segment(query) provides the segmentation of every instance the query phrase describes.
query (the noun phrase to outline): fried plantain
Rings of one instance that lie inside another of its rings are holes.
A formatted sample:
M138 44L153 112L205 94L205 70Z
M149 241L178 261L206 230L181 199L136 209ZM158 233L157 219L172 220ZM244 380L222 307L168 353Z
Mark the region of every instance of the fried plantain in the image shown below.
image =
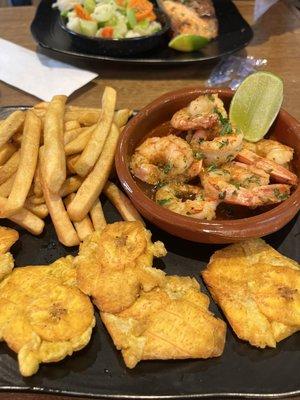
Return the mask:
M126 366L132 369L140 360L165 359L207 358L220 356L224 348L226 332L226 324L215 316L208 310L209 300L207 296L199 291L200 287L196 280L189 277L168 276L164 278L164 286L154 288L148 292L143 291L133 305L121 312L115 315L103 312L100 313L102 320L111 336L115 345L122 353Z
M18 358L20 371L23 376L29 376L37 372L40 363L56 362L82 348L89 342L95 321L92 304L87 296L74 286L76 282L76 273L71 256L59 259L51 265L47 266L24 267L16 269L1 282L0 287L0 339L6 341L9 347L18 354Z
M151 232L146 230L141 222L135 221L133 222L118 222L108 225L101 231L97 231L90 235L80 246L79 254L75 260L77 267L77 283L79 288L88 295L92 296L94 302L99 309L104 312L117 313L129 307L137 298L141 290L148 291L162 283L165 274L161 271L152 267L153 257L163 257L166 253L163 243L159 242L151 243Z
M14 266L14 261L12 255L8 252L13 244L18 240L19 236L18 232L16 230L5 227L0 227L0 281L11 272Z
M9 251L12 245L18 240L19 236L18 232L16 230L9 228L0 226L0 253L3 254Z
M251 345L261 348L270 347L276 347L276 343L289 336L300 329L300 271L298 263L282 255L261 239L252 239L243 242L231 245L214 253L206 269L202 275L214 299L220 306L238 338L248 341Z

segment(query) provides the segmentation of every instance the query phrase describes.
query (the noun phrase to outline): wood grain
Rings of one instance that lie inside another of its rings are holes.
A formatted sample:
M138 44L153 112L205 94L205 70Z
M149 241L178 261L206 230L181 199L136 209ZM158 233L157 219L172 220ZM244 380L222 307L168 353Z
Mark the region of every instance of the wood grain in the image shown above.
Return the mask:
M71 104L99 107L101 95L104 85L110 85L118 90L118 107L129 107L138 109L165 92L187 86L204 85L215 63L211 63L172 67L130 66L108 63L92 63L71 58L58 56L60 60L97 72L99 77L72 95L70 99ZM300 41L299 12L291 8L283 2L279 2L268 11L259 22L254 25L254 38L251 44L239 54L248 55L267 59L268 63L265 69L274 72L283 78L285 91L284 108L300 120ZM31 36L29 27L35 12L35 7L22 7L14 8L9 7L0 9L0 37L11 41L33 50L38 49ZM30 105L36 103L38 99L0 81L0 106L11 105ZM61 396L35 394L9 393L0 393L0 400L6 399L13 400L67 400L69 397ZM254 0L237 0L235 2L245 19L251 24ZM24 80L30 72L24 70ZM300 400L300 395L293 398Z

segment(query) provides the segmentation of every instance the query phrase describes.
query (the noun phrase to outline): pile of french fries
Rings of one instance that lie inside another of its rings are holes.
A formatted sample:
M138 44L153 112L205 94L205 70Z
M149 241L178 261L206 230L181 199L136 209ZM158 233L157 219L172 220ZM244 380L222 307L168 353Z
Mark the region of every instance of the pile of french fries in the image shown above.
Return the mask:
M103 229L106 223L99 197L102 191L116 207L125 220L142 220L128 198L121 192L117 186L108 180L112 167L120 133L131 115L131 111L126 108L115 112L117 93L112 87L105 87L100 108L84 108L66 105L67 97L63 95L54 96L49 103L43 102L26 111L16 111L0 122L0 218L7 218L38 236L44 229L44 218L50 213L59 241L66 246L74 246L95 230Z

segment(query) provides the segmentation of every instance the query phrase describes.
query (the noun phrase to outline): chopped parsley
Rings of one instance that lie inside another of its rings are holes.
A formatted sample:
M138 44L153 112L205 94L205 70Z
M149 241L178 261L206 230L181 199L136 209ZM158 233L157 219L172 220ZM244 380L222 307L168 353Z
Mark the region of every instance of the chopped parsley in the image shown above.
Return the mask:
M278 200L282 201L287 199L289 196L289 194L287 193L281 193L279 189L277 188L274 189L274 194Z
M193 153L193 157L198 160L202 160L204 158L204 154L198 151L194 151Z
M232 133L232 126L230 122L229 123L229 119L223 126L220 132L221 137L222 136L227 135Z
M241 185L239 182L232 180L231 179L230 183L235 186L238 190L240 189Z
M171 201L171 198L166 198L168 199L163 199L155 201L158 203L156 204L158 204L162 206L163 206Z
M163 171L166 175L167 174L171 171L172 167L172 164L168 163L163 167Z
M220 135L222 136L227 135L231 133L232 133L232 126L228 118L224 117L223 116L217 108L214 108L214 112L218 115L220 123L221 123L222 127L221 132L220 130Z
M232 161L235 157L234 155L229 154L226 159L226 162L228 162Z
M166 183L164 182L159 182L155 185L155 189L159 189L163 187L163 185L164 187Z
M209 172L213 172L217 170L219 168L214 164L213 163L207 167L207 171Z
M244 182L245 185L252 184L250 183L260 184L260 179L259 177L255 175L251 175L251 176L245 179Z
M227 139L223 140L221 140L218 144L218 145L220 149L228 145L229 145L229 140Z
M222 191L224 192L220 192L218 197L219 197L220 200L224 200L226 196L226 191Z

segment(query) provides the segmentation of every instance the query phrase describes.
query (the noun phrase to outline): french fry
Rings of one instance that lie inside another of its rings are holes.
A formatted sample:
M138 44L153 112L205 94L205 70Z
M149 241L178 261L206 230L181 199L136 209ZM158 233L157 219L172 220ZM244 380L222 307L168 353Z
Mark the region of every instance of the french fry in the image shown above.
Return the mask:
M95 109L87 108L75 107L69 108L72 106L67 106L66 111L64 115L64 122L72 121L74 120L78 121L79 124L83 126L90 126L97 123L101 113L101 109ZM44 108L34 108L34 113L42 119L45 117L48 107L48 106Z
M33 181L33 192L36 197L42 197L43 195L43 193L40 181L39 166L38 164L35 171L35 173Z
M132 110L126 109L122 109L117 111L116 110L114 117L114 123L120 128L126 125L128 121L128 120L132 114Z
M30 196L29 195L28 200L29 202L34 205L39 205L45 203L45 200L43 195L39 197L38 197L34 195Z
M13 185L15 177L16 174L14 174L9 178L6 181L0 185L0 197L5 197L6 199L9 195L11 191L11 189Z
M69 156L66 161L67 161L67 165L68 171L72 174L76 174L75 167L75 165L78 159L79 159L79 155L77 154L75 155Z
M59 96L54 96L47 109L44 122L44 156L47 161L45 164L45 170L43 173L44 178L51 192L58 193L62 185L66 178L66 163L63 140L63 123L65 102L68 97L61 95Z
M44 227L44 221L40 218L25 208L22 208L20 211L13 215L8 218L10 220L14 222L24 228L30 232L35 235L39 235L43 231ZM0 197L0 208L1 210L5 210L7 206L7 199Z
M17 148L11 143L6 143L0 147L0 166L6 163L11 156L16 152Z
M92 127L80 127L82 128L78 128L67 131L64 134L64 145L65 145L77 138L80 134L87 130L91 128ZM93 127L96 125L92 125Z
M98 198L94 204L91 209L90 212L90 216L95 230L103 230L104 228L107 224L105 218L100 200Z
M20 158L13 186L8 199L8 207L7 212L12 214L19 210L23 207L32 183L38 159L41 130L41 121L32 111L28 110L25 118L22 142L20 153Z
M62 198L72 193L76 192L82 183L83 182L83 178L77 175L67 178L66 180L62 186L60 190L60 195ZM1 190L1 186L0 188Z
M110 87L106 87L103 94L102 101L102 110L100 119L97 123L96 127L93 131L89 140L77 162L75 166L76 173L81 176L86 176L92 169L97 161L102 150L106 139L110 131L114 116L114 111L116 103L116 91Z
M27 209L37 216L42 219L46 218L46 217L49 213L48 209L45 203L37 205L35 205L26 200L25 204L25 208Z
M75 197L69 205L68 210L70 217L73 221L80 221L86 216L99 196L109 176L113 164L114 156L119 136L119 129L113 124L104 146L101 154L93 169L86 178L78 190Z
M112 182L108 181L105 186L103 190L104 193L119 212L125 221L141 221L144 225L144 222L141 216L127 196L114 184Z
M65 150L66 154L75 154L83 151L87 144L91 136L92 132L96 126L95 124L88 127L84 127L71 130L65 133L64 138ZM122 130L126 124L129 118L132 114L132 111L128 109L122 109L114 113L114 121L117 126ZM74 140L77 138L79 140Z
M73 140L67 144L66 144L64 148L65 150L65 154L68 155L77 154L83 151L91 137L92 133L95 128L91 127L89 127L79 135Z
M71 120L64 123L64 131L66 131L74 129L80 128L80 123L76 120Z
M49 102L41 101L43 102L40 102L36 104L35 104L33 108L36 109L41 109L46 110L48 108Z
M1 184L11 177L10 176L14 174L17 171L20 157L20 150L19 150L14 153L4 165L0 166L0 184Z
M74 225L80 241L82 241L89 235L94 231L93 226L91 220L88 215L81 221L79 222L74 222ZM64 199L65 205L67 206L72 200L75 196L75 195L76 194L72 193Z
M66 246L71 247L79 244L79 239L77 234L65 208L62 199L59 194L51 192L48 186L47 182L45 178L45 155L44 150L42 147L40 150L39 166L40 180L42 187L46 205L48 209L57 235L60 242Z
M67 109L64 120L66 122L72 120L76 120L80 123L78 124L85 126L89 126L95 124L98 120L101 114L101 110L97 109L91 109L85 108L87 109L78 108L80 107L73 109L75 108L71 106Z
M2 146L9 141L12 136L19 130L24 122L25 117L25 113L21 111L15 111L6 118L3 122L0 127L0 147Z

